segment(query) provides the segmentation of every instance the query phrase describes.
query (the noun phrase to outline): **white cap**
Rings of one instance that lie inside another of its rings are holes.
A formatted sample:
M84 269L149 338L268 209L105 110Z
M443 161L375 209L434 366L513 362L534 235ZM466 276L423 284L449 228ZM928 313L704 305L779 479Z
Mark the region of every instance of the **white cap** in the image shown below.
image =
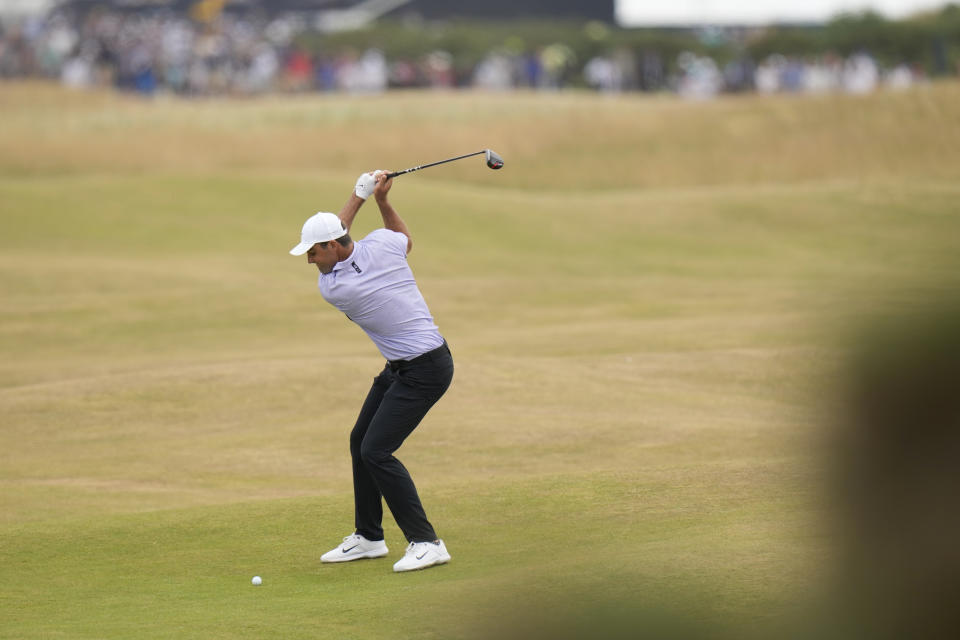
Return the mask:
M293 255L303 255L316 243L334 240L341 237L347 233L338 216L332 213L324 212L319 212L306 220L302 228L301 237L301 242L289 252Z

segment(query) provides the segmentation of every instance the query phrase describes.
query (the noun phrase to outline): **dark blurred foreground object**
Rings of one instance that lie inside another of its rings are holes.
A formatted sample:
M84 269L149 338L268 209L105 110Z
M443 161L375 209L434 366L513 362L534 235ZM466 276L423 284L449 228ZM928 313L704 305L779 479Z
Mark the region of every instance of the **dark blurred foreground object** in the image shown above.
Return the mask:
M863 638L960 638L960 302L947 307L920 312L874 325L853 358L846 422L840 430L835 472L839 523L846 537L841 542L843 581L838 613L853 625L852 635Z

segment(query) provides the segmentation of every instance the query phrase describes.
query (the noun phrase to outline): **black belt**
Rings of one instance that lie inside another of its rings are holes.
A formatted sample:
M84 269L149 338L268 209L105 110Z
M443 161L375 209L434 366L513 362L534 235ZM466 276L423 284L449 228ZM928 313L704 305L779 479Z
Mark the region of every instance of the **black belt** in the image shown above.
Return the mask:
M402 367L428 360L433 360L440 356L449 355L450 351L447 342L445 342L439 347L408 360L388 360L387 363L391 370L395 371Z

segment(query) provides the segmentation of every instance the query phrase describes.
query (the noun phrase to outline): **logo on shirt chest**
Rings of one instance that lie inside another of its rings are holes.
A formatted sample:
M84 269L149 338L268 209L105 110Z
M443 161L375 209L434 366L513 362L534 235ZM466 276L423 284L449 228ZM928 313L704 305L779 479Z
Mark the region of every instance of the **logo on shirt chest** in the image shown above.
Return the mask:
M363 272L361 268L357 265L355 261L351 261L351 265L358 274L362 274Z

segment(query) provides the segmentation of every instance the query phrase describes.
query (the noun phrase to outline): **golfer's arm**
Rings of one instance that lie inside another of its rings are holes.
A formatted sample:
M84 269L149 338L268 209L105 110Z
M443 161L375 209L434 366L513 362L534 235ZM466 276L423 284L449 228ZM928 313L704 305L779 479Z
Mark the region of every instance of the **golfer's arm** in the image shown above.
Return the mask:
M409 231L406 225L402 219L386 198L378 198L377 202L383 221L385 228L404 234L408 238L407 247L408 255L412 249L412 239Z
M338 214L338 216L345 227L349 231L351 228L354 220L361 206L364 204L365 200L352 193L350 197Z

